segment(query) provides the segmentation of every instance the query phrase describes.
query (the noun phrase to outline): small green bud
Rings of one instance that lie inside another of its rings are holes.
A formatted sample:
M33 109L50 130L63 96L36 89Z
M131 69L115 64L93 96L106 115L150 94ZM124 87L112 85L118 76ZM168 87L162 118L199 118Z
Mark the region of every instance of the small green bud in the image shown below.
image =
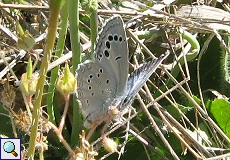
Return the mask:
M98 8L98 1L96 0L82 0L81 3L83 9L86 10L87 13L90 14L93 12L95 12Z
M21 80L20 88L22 92L23 93L27 96L33 96L31 95L35 94L38 80L38 75L36 74L32 74L31 78L29 80L28 77L27 73L24 73L23 75L22 73Z
M62 75L58 78L56 86L57 88L63 95L75 93L76 91L77 85L75 77L70 71L68 64L66 64L63 72L63 75Z
M31 57L29 57L29 58L26 70L27 72L27 79L31 79L32 77L33 68L32 65Z
M24 32L19 22L17 21L16 20L16 25L17 31L19 35L19 37L23 37L24 33Z
M34 37L27 31L24 32L21 26L18 21L16 22L17 30L19 35L17 44L18 48L28 51L32 49L34 47L35 43Z
M23 74L22 74L21 78L21 82L20 87L21 91L27 96L35 94L36 90L37 83L38 79L38 74L32 74L32 65L31 56L28 61L27 68L27 72Z

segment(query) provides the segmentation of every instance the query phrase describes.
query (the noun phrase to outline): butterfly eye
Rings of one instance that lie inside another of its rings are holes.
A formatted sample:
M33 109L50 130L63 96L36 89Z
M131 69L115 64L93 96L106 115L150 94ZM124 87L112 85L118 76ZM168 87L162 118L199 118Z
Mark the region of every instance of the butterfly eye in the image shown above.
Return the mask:
M107 85L109 83L109 79L107 79L106 81Z

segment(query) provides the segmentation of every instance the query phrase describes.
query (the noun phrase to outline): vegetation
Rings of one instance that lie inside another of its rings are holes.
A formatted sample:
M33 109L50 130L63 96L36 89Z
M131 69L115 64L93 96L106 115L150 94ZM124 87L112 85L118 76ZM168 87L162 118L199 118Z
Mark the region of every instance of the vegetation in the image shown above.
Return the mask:
M0 0L0 113L0 137L18 137L22 139L22 159L62 159L66 158L79 160L108 159L182 159L227 159L230 155L230 105L229 101L230 91L230 61L229 37L230 27L230 6L228 1L188 1L114 1L110 3L106 1L79 0L20 1ZM168 56L139 92L130 108L130 112L124 115L121 120L113 121L106 133L106 138L102 140L100 135L103 125L99 126L88 141L86 137L88 129L84 128L82 115L76 99L77 84L75 75L78 65L88 59L92 59L94 47L98 33L107 19L116 14L121 15L125 23L129 50L130 73L141 63L149 61L168 52Z

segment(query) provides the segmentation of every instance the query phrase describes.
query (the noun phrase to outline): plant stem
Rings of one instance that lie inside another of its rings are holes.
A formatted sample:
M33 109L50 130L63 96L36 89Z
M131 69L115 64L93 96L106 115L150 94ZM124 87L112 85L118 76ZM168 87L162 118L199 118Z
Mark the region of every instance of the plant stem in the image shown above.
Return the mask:
M81 52L80 45L79 26L79 0L70 0L69 3L69 14L70 32L71 46L73 55L72 58L73 69L74 75L77 68L77 67L81 60L80 54ZM72 145L76 145L78 143L80 130L81 125L82 125L80 112L79 108L79 104L78 104L75 96L73 96L73 124L72 128L71 141Z
M91 56L91 60L92 59L94 51L94 45L95 45L98 32L98 25L97 14L97 10L96 10L92 12L90 16L90 20L91 36L91 54L92 52Z
M59 108L54 106L54 95L56 82L58 75L59 66L58 66L51 70L50 83L48 90L47 99L47 111L49 116L49 120L54 124L56 124L55 119L56 116L57 122L58 122L61 117L59 110ZM57 42L56 52L55 57L59 58L62 55L64 46L65 45L65 41L67 29L68 11L68 7L69 1L65 1L61 10L60 15L60 25L59 38Z
M62 0L50 0L50 14L48 30L47 39L44 53L44 57L43 57L39 74L39 78L36 90L35 101L35 103L32 118L31 136L30 136L28 152L28 160L34 160L35 144L38 129L38 125L40 114L40 109L43 92L48 66L49 63L52 55L56 34L58 23L58 19Z
M62 131L64 126L67 113L69 106L69 99L70 95L68 94L66 95L65 96L65 105L63 114L60 122L58 130L59 130L59 134L62 134Z

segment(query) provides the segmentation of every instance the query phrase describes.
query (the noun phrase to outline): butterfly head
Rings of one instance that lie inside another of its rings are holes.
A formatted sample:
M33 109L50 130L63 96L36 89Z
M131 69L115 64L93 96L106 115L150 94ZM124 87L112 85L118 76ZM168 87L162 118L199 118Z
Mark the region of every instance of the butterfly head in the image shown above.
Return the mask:
M119 97L114 99L109 107L108 113L112 119L118 118L116 117L120 115L124 112L122 111L127 108L127 107L130 103L130 98L126 96L121 96Z

